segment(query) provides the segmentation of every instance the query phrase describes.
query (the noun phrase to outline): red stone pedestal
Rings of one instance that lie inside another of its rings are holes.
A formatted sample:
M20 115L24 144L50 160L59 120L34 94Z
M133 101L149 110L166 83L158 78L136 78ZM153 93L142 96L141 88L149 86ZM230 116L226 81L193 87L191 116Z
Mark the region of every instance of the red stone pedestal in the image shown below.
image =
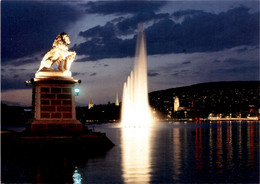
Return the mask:
M74 84L78 82L71 77L59 77L52 76L46 77L34 78L33 85L33 95L34 117L34 121L30 125L30 130L33 131L59 130L66 131L82 131L82 125L76 118L75 103Z

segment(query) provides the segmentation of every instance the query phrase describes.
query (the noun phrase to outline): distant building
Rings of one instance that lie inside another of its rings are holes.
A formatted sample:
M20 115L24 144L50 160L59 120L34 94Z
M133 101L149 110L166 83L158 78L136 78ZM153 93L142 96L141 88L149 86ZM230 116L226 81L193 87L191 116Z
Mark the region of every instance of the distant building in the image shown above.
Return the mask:
M175 98L174 96L174 112L178 111L180 105L179 100L180 99L176 96Z
M115 106L119 106L118 93L116 93L116 99Z
M94 105L92 99L93 98L90 98L89 105L88 104L88 109L91 109Z

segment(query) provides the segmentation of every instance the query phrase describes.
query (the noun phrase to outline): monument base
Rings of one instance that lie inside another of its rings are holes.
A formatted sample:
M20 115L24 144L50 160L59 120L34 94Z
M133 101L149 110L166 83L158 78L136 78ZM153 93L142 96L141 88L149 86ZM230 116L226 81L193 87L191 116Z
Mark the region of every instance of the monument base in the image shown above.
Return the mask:
M82 123L81 123L77 120L34 120L30 125L29 127L30 131L34 131L32 132L39 131L68 131L72 132L79 131L83 131L83 127Z
M83 131L83 127L80 121L76 120L75 96L73 92L74 92L74 84L78 82L71 77L65 76L60 76L57 74L62 74L62 72L48 72L48 75L46 74L43 75L44 72L39 72L36 74L42 74L43 76L38 78L34 78L33 83L33 97L34 115L34 119L27 127L27 129L33 132L38 131L44 131L59 132L64 131L68 132Z

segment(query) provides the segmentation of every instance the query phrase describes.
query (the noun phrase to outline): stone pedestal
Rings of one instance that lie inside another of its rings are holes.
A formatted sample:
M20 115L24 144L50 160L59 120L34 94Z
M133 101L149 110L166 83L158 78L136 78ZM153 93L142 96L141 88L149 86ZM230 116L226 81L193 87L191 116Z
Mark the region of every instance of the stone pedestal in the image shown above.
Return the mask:
M78 82L77 80L73 79L73 77L61 76L48 76L47 77L45 73L44 77L37 75L33 82L33 97L34 115L34 119L30 126L30 131L44 131L48 130L59 131L82 131L82 124L76 119L75 102L74 88L74 84Z

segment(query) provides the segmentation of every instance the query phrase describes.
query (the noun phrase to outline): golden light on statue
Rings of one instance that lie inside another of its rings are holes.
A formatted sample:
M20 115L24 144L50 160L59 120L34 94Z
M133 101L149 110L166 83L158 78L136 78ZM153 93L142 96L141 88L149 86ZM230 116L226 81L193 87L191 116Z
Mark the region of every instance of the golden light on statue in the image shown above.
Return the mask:
M52 48L46 53L41 61L40 67L39 68L35 75L36 78L47 76L61 76L72 77L70 69L73 61L75 60L76 53L77 52L68 50L68 47L70 43L69 35L63 32L58 35L55 39L53 43ZM50 68L56 63L57 64L58 70L53 69L55 68Z

